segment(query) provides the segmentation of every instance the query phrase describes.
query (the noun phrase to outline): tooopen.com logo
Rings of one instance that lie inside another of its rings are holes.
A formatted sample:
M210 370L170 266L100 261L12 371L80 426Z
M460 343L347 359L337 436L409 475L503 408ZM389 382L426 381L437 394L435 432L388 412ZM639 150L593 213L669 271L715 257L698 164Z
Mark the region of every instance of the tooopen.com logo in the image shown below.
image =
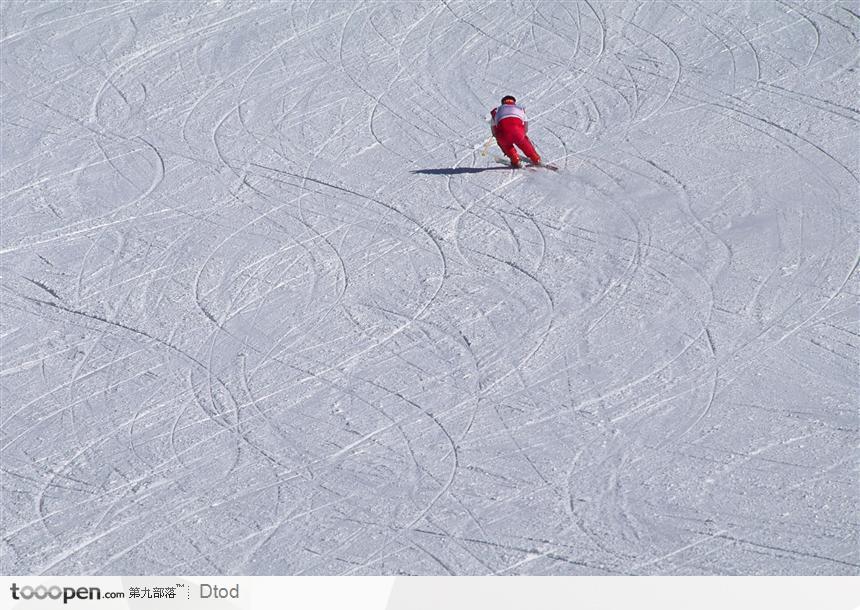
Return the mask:
M12 583L10 588L12 597L14 601L27 600L44 600L48 599L57 601L62 600L65 605L70 601L75 600L100 600L103 596L101 590L96 587L68 587L52 586L48 587L40 585L35 587L29 586L19 587L16 583ZM111 599L124 597L123 593L107 592L103 595L106 599L111 598Z

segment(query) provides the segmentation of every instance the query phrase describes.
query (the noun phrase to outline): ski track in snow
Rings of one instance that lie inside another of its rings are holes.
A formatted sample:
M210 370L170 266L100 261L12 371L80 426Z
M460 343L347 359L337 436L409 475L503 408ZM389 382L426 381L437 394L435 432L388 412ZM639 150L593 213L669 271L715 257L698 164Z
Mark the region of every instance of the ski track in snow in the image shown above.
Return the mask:
M467 2L3 3L0 36L2 71L2 240L2 359L0 363L3 572L13 574L858 574L857 405L858 9L852 2ZM510 171L486 156L487 111L502 94L512 92L528 107L536 146L561 172Z

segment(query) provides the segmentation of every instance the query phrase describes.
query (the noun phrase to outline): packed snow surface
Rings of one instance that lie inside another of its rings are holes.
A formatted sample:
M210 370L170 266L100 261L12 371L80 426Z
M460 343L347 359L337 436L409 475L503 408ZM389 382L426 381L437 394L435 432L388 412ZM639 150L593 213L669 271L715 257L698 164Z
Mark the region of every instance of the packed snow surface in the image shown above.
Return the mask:
M108 2L2 3L2 330L2 572L16 574L858 574L858 118L858 2ZM560 172L507 169L489 139L488 112L507 93L526 107L535 146Z

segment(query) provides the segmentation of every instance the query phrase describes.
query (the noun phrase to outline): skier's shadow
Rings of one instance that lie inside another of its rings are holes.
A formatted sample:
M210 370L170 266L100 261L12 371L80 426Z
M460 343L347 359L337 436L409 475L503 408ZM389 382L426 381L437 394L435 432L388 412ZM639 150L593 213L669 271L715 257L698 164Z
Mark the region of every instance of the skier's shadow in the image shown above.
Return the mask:
M435 175L446 175L469 174L473 174L488 171L503 170L510 169L509 167L499 166L494 166L490 167L468 167L446 168L438 168L414 170L410 172L414 174Z

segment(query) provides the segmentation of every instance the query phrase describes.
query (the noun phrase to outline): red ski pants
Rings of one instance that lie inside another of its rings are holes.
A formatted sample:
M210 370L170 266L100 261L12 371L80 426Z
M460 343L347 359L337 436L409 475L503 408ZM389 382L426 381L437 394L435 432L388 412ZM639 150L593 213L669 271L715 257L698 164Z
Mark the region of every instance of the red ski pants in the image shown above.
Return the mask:
M497 143L504 154L513 162L519 162L519 154L515 147L519 148L533 163L540 163L540 157L525 132L524 125L519 119L511 118L503 119L495 128L495 135Z

